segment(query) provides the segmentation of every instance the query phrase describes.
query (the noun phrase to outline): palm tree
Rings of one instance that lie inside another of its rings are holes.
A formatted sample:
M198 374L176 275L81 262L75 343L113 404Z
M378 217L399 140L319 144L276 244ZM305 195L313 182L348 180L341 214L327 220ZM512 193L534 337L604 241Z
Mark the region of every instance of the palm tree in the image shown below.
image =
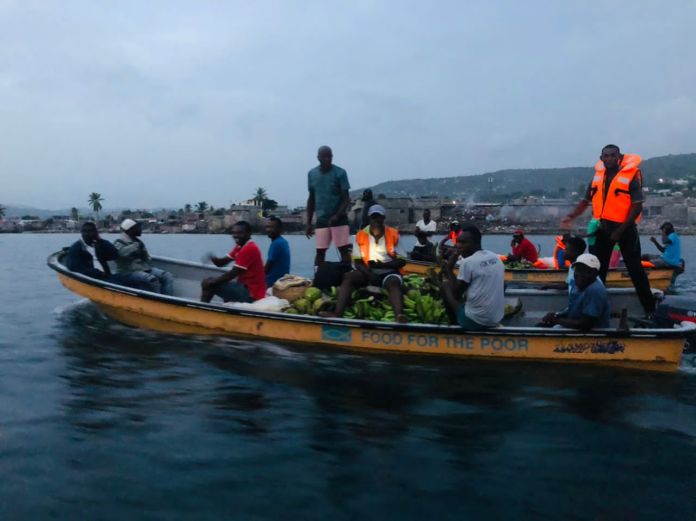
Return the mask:
M203 202L198 202L196 205L196 211L199 213L205 213L208 207L208 206L207 202Z
M70 211L71 218L72 220L77 222L79 219L79 215L78 210L76 207L72 207Z
M184 210L186 214L187 214L191 213L192 207L192 205L188 203L184 205Z
M264 200L268 198L268 196L267 192L264 188L260 187L258 188L257 188L256 192L252 200L256 206L261 206Z
M5 215L6 209L4 206L0 205L0 219L4 219Z
M99 193L94 192L89 195L88 202L89 205L96 214L97 224L99 221L99 213L103 208L101 203L105 200Z

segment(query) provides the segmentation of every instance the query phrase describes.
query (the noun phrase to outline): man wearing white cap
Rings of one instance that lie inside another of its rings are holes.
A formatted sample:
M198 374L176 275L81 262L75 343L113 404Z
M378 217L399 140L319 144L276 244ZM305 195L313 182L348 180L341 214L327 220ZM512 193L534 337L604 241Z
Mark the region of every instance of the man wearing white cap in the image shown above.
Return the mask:
M387 291L389 301L393 309L396 321L404 323L409 320L403 312L402 279L399 270L405 265L405 260L398 258L396 251L399 239L399 233L397 229L385 225L385 208L378 204L373 204L368 211L370 224L356 233L353 251L354 270L345 274L342 283L339 288L336 309L334 313L327 312L319 313L323 316L342 316L354 289L370 285L381 286Z
M139 238L142 233L141 225L132 219L125 219L121 224L122 234L114 241L114 245L118 251L118 257L116 261L119 275L123 276L129 285L168 295L173 295L173 275L166 271L151 266L149 254L144 244Z
M575 285L571 287L569 296L568 305L564 310L556 313L548 313L542 320L541 325L548 326L556 325L568 328L586 330L597 328L610 328L610 309L607 290L599 277L601 264L598 258L591 254L581 254L573 264Z

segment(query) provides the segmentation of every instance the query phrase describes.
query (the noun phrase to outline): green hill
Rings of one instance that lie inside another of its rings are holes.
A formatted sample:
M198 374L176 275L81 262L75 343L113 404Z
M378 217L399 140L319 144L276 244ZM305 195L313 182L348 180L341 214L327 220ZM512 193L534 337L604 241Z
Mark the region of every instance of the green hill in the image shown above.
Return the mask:
M466 199L476 195L489 200L505 199L522 195L569 195L575 191L581 191L590 181L593 171L593 167L570 167L566 168L534 169L510 169L477 175L423 179L409 179L383 182L371 187L375 196L382 193L388 197L412 197L427 196L450 197L454 199ZM662 156L644 160L641 167L646 186L657 186L659 178L666 179L689 178L696 184L696 153ZM353 192L356 197L363 193L361 188Z

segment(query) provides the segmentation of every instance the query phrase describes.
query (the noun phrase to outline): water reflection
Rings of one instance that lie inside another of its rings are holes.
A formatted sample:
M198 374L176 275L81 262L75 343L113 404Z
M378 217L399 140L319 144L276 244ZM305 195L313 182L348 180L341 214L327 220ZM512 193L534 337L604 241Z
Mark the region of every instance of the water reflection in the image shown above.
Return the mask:
M216 497L217 489L240 508L253 513L262 502L281 513L299 500L315 512L342 512L347 517L374 517L374 512L403 517L500 514L496 500L502 489L517 501L524 517L538 517L538 491L582 489L593 492L587 501L590 512L606 511L606 489L620 487L627 468L614 460L619 452L645 473L655 460L640 460L647 447L658 444L671 452L660 461L671 475L683 474L696 463L694 456L677 455L685 437L693 444L693 424L657 414L666 406L693 412L694 379L680 374L663 375L589 366L445 359L387 355L368 355L313 346L290 346L213 337L184 337L137 330L112 322L90 304L82 304L61 313L53 333L66 359L64 408L75 439L127 452L123 458L147 476L160 476L162 487L179 491L176 496ZM673 494L681 494L689 487L683 482L671 485ZM97 462L80 465L103 478ZM572 517L575 510L567 505L553 512ZM628 512L626 502L617 505L611 513ZM647 512L659 512L661 501L653 501ZM595 474L593 484L582 480L586 474Z

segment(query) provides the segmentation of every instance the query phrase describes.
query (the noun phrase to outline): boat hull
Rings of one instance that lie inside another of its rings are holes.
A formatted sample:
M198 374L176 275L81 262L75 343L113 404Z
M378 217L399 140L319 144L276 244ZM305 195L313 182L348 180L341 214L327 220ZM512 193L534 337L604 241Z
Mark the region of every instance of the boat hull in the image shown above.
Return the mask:
M391 324L247 311L214 304L204 304L185 299L155 295L59 272L59 280L69 290L92 301L109 316L127 325L170 333L226 335L353 349L368 352L392 352L477 358L531 360L565 362L581 362L667 371L674 371L680 363L684 342L683 335L667 330L645 330L638 334L621 334L614 332L594 332L587 334L565 330L533 328L500 328L486 332L468 333L454 327Z
M567 276L567 270L543 269L505 269L505 283L523 286L566 286L565 280ZM649 268L645 269L651 288L665 291L671 284L674 270L670 268ZM607 276L606 285L610 288L626 288L633 287L632 281L626 269L609 269ZM412 261L408 261L403 269L405 274L424 274L435 265L430 263Z

